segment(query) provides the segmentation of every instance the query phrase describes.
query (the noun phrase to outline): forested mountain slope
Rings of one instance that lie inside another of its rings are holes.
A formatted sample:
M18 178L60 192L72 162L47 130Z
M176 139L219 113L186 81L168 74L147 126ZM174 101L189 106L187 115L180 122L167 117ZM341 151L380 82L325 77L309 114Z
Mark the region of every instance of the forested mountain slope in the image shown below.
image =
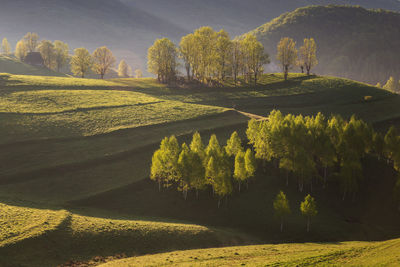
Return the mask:
M252 31L263 44L274 61L277 44L282 37L293 37L297 42L299 47L302 43L303 38L314 37L318 47L317 55L320 63L314 71L320 74L334 75L372 83L384 82L391 76L399 77L400 73L400 21L400 13L381 10L368 10L360 7L340 6L313 6L297 9L296 11L284 14L268 23Z
M83 1L73 0L2 0L0 14L0 38L7 37L14 48L17 41L28 31L37 32L43 39L60 40L67 42L72 49L83 46L92 51L102 45L108 45L119 59L125 58L134 68L140 67L145 68L147 49L156 38L167 37L176 42L184 35L201 26L208 25L217 29L224 28L229 31L232 36L240 35L284 13L300 7L311 5L344 4L358 4L370 8L382 8L394 10L400 10L400 3L396 0L286 0L250 0L246 1L238 0L148 0L144 1L140 0L87 0Z

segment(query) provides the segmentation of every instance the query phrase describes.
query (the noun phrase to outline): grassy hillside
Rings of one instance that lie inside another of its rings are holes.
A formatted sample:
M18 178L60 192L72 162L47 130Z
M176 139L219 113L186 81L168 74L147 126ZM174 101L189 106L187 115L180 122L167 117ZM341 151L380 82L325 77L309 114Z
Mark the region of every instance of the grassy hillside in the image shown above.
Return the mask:
M56 266L70 262L95 262L99 259L111 259L147 253L153 253L168 250L206 247L211 246L229 245L252 241L246 236L229 231L190 224L171 222L153 219L149 221L143 218L116 218L112 219L100 218L69 213L65 211L55 211L32 208L24 208L12 205L0 204L0 211L0 262L0 266Z
M206 266L316 266L397 266L400 262L400 257L398 253L400 246L400 240L397 239L384 242L347 242L332 244L319 244L315 243L267 245L210 249L181 251L177 252L152 255L120 260L101 265L101 267L128 266Z
M342 202L334 183L327 190L315 189L312 194L318 199L319 215L313 222L311 233L306 235L304 218L298 213L297 204L305 196L294 188L285 188L281 173L272 167L258 170L257 177L241 195L235 194L219 210L210 192L203 192L198 201L191 192L186 202L176 190L157 191L157 186L148 179L152 153L156 150L162 137L174 134L182 141L189 141L194 130L200 131L205 141L215 132L222 144L235 129L243 136L249 116L253 114L265 116L274 108L293 113L312 114L320 111L348 116L354 113L373 123L381 123L400 118L397 108L400 102L399 96L369 85L339 78L292 74L286 83L280 74L265 74L257 87L242 81L240 87L234 87L230 80L216 88L208 88L198 85L175 87L161 85L152 79L129 79L97 80L0 74L0 137L0 230L0 265L13 266L54 266L70 261L97 264L105 260L182 249L214 247L258 242L309 241L376 240L393 238L398 232L399 215L395 213L391 195L385 193L391 188L396 173L382 162L366 159L366 182L360 189L360 197L354 202ZM287 223L287 232L277 234L278 222L273 219L272 198L284 187L295 210ZM308 253L299 252L299 259ZM367 102L364 96L372 96Z
M44 67L38 67L27 64L20 61L15 58L16 57L0 55L0 73L7 73L16 74L46 76L66 76L64 75L56 72Z
M293 37L297 42L299 47L305 38L313 37L316 41L318 48L317 55L320 63L314 71L320 74L339 76L372 83L385 82L391 76L397 77L400 72L399 58L400 36L400 31L397 26L400 22L400 13L381 10L368 10L360 7L340 6L309 6L311 7L300 8L292 12L286 13L252 31L264 45L271 58L275 59L277 44L282 37Z

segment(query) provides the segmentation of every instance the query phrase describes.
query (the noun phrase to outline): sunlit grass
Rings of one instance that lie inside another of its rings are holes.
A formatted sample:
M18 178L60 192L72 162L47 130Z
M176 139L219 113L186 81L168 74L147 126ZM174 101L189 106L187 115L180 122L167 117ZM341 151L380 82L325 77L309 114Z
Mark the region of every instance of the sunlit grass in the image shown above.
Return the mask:
M49 231L55 230L67 217L67 212L63 211L41 210L43 209L27 208L14 206L10 206L0 203L0 248L3 246L22 241L22 240L39 236Z
M383 242L346 242L326 244L319 243L287 244L251 246L231 247L211 249L181 251L152 255L138 257L129 259L120 260L101 265L102 267L131 266L378 266L397 266L400 262L400 239Z

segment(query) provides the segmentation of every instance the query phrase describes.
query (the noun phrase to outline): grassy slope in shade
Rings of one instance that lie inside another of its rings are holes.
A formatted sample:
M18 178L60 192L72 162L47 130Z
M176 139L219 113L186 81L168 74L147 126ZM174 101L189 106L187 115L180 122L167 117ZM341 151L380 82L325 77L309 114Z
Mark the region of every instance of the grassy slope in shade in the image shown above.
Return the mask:
M38 67L27 64L22 62L11 56L8 56L0 55L0 73L6 72L9 73L13 74L30 75L51 76L61 76L59 77L66 76L66 75L53 71L44 67Z
M78 261L89 261L97 256L110 257L121 254L130 256L147 253L154 253L168 250L194 248L213 246L231 245L250 241L247 236L236 233L190 224L177 223L158 220L149 221L141 218L135 219L106 219L72 214L65 211L54 211L0 204L0 262L0 266L57 266L71 260Z
M100 266L102 267L112 267L123 266L127 267L140 266L398 266L400 263L400 239L381 242L349 242L325 244L312 243L298 244L285 244L233 247L210 249L181 251L145 256L134 258L115 261Z
M366 81L374 84L378 82L385 83L390 76L398 77L400 72L400 31L398 26L400 22L400 13L382 10L368 10L361 7L351 6L311 6L298 9L292 12L288 12L250 32L256 35L265 47L271 58L275 58L277 44L282 37L290 37L295 39L299 48L303 43L303 39L313 37L317 44L317 55L319 64L313 71L321 74L345 77L361 81Z

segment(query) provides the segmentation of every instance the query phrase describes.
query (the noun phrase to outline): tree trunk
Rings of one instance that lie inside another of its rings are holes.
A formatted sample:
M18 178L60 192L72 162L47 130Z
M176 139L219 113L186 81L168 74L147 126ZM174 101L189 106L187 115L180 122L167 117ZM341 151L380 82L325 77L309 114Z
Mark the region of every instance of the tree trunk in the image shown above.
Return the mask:
M310 230L310 217L308 217L307 220L307 232L311 231Z
M323 188L327 187L326 186L327 174L327 168L325 165L324 170L324 181Z
M254 76L254 86L257 86L257 75L255 71Z
M238 185L239 193L241 192L241 184L240 180Z
M286 174L286 185L288 188L289 184L289 171L287 171Z
M198 201L199 197L199 192L197 188L196 189L196 198Z
M161 190L161 181L159 179L158 184L159 193Z
M288 67L286 66L285 65L284 76L285 81L289 80L288 79Z
M220 207L221 199L218 199L218 210Z

